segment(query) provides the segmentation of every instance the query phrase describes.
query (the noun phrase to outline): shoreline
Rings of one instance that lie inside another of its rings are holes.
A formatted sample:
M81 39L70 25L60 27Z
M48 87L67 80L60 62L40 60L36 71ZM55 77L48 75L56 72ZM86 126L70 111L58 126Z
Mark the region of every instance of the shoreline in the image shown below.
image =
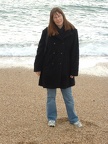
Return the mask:
M96 76L104 77L108 77L108 59L107 57L93 56L80 56L79 65L79 74L93 75ZM24 68L33 69L34 65L35 56L33 57L0 57L0 68L16 68L20 67Z
M108 77L103 77L93 76L81 74L76 78L76 84L73 88L73 94L75 102L75 108L80 120L83 124L83 128L76 128L72 125L70 125L67 116L65 107L60 90L57 88L57 104L58 116L55 128L51 128L47 126L46 111L46 90L38 86L38 77L31 69L25 68L21 68L17 67L17 68L11 67L13 68L0 68L0 107L1 111L0 120L1 125L0 126L0 142L4 144L46 144L50 143L55 144L74 143L83 144L87 143L88 144L101 144L108 143L108 138L107 140L108 132L108 123L107 119L108 113L108 87L107 89L108 83Z

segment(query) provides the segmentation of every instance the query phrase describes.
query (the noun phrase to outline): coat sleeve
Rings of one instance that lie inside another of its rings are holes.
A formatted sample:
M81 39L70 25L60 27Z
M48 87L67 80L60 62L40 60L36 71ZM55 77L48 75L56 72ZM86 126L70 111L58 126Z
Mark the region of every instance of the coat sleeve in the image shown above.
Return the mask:
M71 54L71 75L76 76L78 76L79 66L79 42L78 33L77 29L74 29L73 43L73 46Z
M34 72L37 72L42 70L43 62L45 48L46 42L46 35L47 31L45 28L42 32L40 40L38 45L37 52L35 57L34 66Z

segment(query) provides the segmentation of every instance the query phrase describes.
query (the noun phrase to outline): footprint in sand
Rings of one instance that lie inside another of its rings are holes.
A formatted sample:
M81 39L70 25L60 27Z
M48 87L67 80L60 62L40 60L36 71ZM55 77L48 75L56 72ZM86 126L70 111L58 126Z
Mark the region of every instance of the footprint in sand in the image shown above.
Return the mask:
M92 122L82 120L82 124L85 126L91 127L89 126L95 127L99 127L99 126Z
M19 142L16 144L39 144L39 142L34 141L32 142Z

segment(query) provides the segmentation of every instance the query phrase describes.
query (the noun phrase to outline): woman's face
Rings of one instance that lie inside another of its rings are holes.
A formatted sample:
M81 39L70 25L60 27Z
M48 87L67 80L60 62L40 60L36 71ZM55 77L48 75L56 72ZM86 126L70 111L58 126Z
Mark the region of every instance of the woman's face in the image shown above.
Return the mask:
M61 13L56 12L53 16L53 20L56 25L60 28L62 28L63 24L63 17Z

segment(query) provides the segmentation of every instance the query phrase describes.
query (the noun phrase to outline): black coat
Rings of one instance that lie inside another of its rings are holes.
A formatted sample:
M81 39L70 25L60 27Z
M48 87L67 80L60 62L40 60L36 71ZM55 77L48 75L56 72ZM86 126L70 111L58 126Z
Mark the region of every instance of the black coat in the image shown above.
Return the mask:
M62 33L54 36L49 36L47 42L46 50L45 52L46 38L47 32L47 28L45 28L42 33L39 43L36 56L35 58L34 67L34 72L41 71L41 73L39 81L39 85L44 87L45 88L67 88L71 86L75 85L75 80L74 78L70 78L70 75L74 76L78 76L79 58L79 45L77 29L72 30L62 31Z

